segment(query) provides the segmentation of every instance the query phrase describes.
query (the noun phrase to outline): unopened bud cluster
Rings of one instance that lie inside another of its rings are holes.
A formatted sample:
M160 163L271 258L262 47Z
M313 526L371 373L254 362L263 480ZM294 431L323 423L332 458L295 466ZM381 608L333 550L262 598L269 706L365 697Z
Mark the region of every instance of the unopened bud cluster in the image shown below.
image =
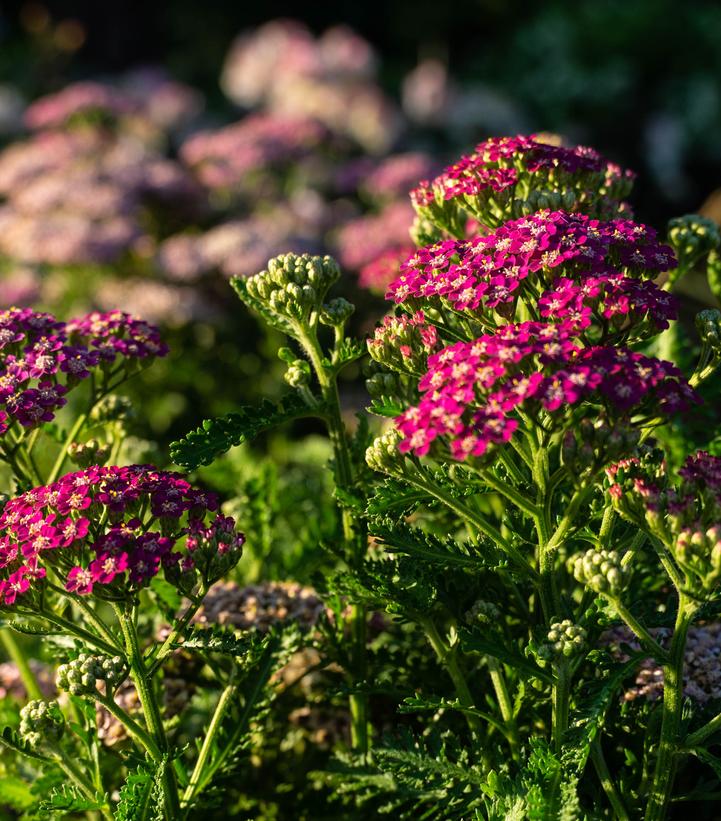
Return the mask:
M46 746L52 746L59 741L65 731L65 720L57 701L31 700L20 710L20 718L19 733L22 739L32 747L36 748Z
M551 623L545 642L537 649L537 657L540 665L544 666L548 663L558 662L576 655L582 651L586 642L586 630L567 619L560 622Z
M601 466L617 459L633 450L639 442L640 432L636 429L616 424L610 425L608 421L602 418L594 422L589 419L583 419L576 430L568 430L563 438L562 455L564 464L571 473L577 475L589 468Z
M245 287L250 297L265 303L276 313L282 316L299 321L307 321L311 312L321 309L327 292L340 275L340 270L335 260L329 256L320 257L307 254L299 255L289 253L270 260L267 269L245 280ZM329 319L333 311L342 312L346 310L337 306L328 315Z
M123 678L125 671L122 658L96 655L81 654L75 659L66 664L61 665L57 671L56 685L59 690L64 690L75 696L93 695L98 691L97 682L102 681L105 685L106 693Z
M386 316L380 326L376 328L374 335L367 343L370 355L375 361L396 371L422 374L427 369L427 356L437 350L439 346L438 335L435 327L427 322L423 313L419 311L413 315Z
M310 366L308 362L300 359L296 359L289 363L286 371L284 375L284 379L287 384L294 388L299 388L307 386L310 382L311 378Z
M343 327L355 310L355 306L347 300L341 297L337 297L322 305L319 315L319 319L322 324L332 327Z
M491 602L484 600L477 600L465 614L465 619L468 624L496 624L501 616L501 612L497 606Z
M78 442L73 442L68 448L68 455L71 461L82 468L86 468L92 465L104 465L107 461L110 454L110 446L106 444L102 444L98 440L93 438L84 443Z
M680 567L685 571L687 579L692 586L698 590L708 592L716 586L721 578L721 525L715 525L706 529L701 527L693 528L686 528L680 531L673 546L673 554Z
M702 343L710 348L712 353L717 357L721 352L721 311L714 309L706 309L701 311L696 315L695 322L696 328Z
M105 397L95 405L91 413L91 420L96 423L119 422L126 422L133 417L134 411L131 400L125 397L110 395Z
M680 271L687 270L692 267L711 252L721 247L721 233L714 220L695 214L691 214L672 219L669 223L668 237L678 259Z
M373 470L383 473L398 473L402 468L405 456L398 450L398 445L402 438L400 433L394 428L389 428L367 448L365 457L367 465Z
M620 557L617 551L591 548L584 553L571 558L570 563L573 574L576 580L597 592L617 595L623 588L625 579Z

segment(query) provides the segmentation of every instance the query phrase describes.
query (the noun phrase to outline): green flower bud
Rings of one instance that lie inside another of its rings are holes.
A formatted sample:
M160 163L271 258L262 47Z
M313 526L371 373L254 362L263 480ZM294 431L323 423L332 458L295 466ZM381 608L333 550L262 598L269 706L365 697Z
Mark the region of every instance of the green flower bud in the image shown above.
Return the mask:
M668 238L679 260L679 268L681 273L695 265L704 257L721 246L721 232L714 221L696 214L692 214L672 219L669 223ZM678 275L672 274L672 279L676 279Z
M310 383L311 375L310 367L309 363L304 360L297 359L290 364L284 375L284 379L292 388L298 388L306 386Z
M402 468L405 457L398 449L398 445L402 438L401 434L392 426L373 442L366 450L366 462L370 468L378 472L391 474L399 472Z
M105 397L99 402L95 406L91 412L90 417L93 422L101 423L118 421L119 422L126 422L134 417L134 409L131 402L128 398L114 395L110 395Z
M368 378L365 383L367 391L372 398L377 399L384 397L396 395L400 387L397 375L392 373L384 372L379 372Z
M331 327L339 327L343 326L354 312L355 306L344 298L340 297L332 300L322 306L319 316L320 322Z
M98 691L97 682L104 681L106 688L106 692L117 684L124 677L125 669L122 658L97 655L80 654L77 658L57 668L56 685L59 690L64 690L75 696L92 696Z
M706 309L701 311L696 315L695 324L701 340L704 344L709 346L717 356L721 351L721 311L714 309Z
M63 735L65 728L65 720L57 701L51 701L31 700L20 710L20 719L19 734L31 747L38 748L55 745Z
M86 468L92 465L104 465L108 458L110 453L110 446L101 444L98 440L93 438L84 443L76 442L71 443L68 449L68 455L72 462L83 468Z
M596 592L617 595L623 588L625 580L625 575L618 552L614 550L597 549L591 548L582 554L578 554L569 560L569 568L577 581L589 587Z
M560 622L552 623L546 638L546 643L541 646L538 651L539 657L545 660L558 662L563 659L571 657L581 652L585 646L587 633L584 629L567 619Z

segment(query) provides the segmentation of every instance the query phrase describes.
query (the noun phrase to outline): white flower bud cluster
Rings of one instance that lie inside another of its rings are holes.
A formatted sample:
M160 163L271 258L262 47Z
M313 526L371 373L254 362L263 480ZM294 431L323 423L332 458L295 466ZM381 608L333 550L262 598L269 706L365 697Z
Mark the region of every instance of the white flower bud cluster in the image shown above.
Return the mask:
M106 686L106 690L121 680L124 674L124 663L121 657L95 656L81 653L77 658L59 667L57 671L56 684L58 690L64 690L75 696L93 695L98 691L97 682L102 680Z
M31 700L20 710L20 717L19 734L30 746L35 748L54 744L62 737L65 727L65 720L57 701Z
M618 551L592 548L583 553L572 557L569 563L575 579L597 592L615 595L623 589L625 576Z
M300 321L307 320L311 311L320 310L328 290L340 276L340 270L335 260L329 256L320 257L307 254L298 255L289 253L270 260L267 269L244 281L249 296L265 303L276 313L282 316Z
M402 466L405 456L397 449L402 437L396 429L392 427L376 438L366 451L365 457L367 465L373 470L383 473L397 473Z

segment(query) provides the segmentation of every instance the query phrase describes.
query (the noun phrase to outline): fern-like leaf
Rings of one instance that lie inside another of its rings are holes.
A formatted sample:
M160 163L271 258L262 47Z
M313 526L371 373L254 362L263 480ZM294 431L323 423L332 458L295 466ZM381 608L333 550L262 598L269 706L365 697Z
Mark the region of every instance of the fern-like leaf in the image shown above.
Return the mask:
M202 465L208 465L216 458L226 452L231 448L253 439L261 432L290 420L317 414L317 411L311 410L298 393L290 393L278 402L264 400L258 407L248 406L222 417L205 420L199 428L190 432L183 438L171 444L170 452L175 463L187 469L194 469Z

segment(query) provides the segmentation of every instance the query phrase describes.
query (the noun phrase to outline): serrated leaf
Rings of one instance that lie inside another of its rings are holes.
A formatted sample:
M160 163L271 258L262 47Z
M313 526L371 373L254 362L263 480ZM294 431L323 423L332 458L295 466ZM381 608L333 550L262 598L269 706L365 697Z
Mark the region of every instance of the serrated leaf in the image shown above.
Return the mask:
M337 372L347 365L362 358L366 353L366 346L364 341L346 337L342 341L334 353L333 361L329 365L334 368Z
M102 809L107 806L107 797L99 793L92 799L82 794L76 786L67 782L52 790L48 797L40 802L38 807L41 812L61 812L65 814L85 812Z
M379 397L372 400L370 405L367 410L374 415L386 418L395 418L401 415L406 409L404 405L397 399L390 397Z
M233 629L217 625L211 627L196 627L189 631L185 638L177 642L175 646L179 648L201 650L229 655L237 658L241 658L251 653L255 654L263 643L265 639L259 639L256 635L248 633L240 635Z
M443 566L480 567L487 564L487 557L479 555L472 543L459 543L454 538L442 539L432 534L387 517L371 519L368 532L386 546L389 551L404 554L426 562Z
M231 448L251 440L263 431L290 420L308 416L316 415L297 393L290 393L277 402L265 400L258 406L246 406L223 417L205 420L199 428L186 434L184 438L172 443L170 447L171 456L175 463L187 469L194 469L202 465L208 465L216 458L226 452Z
M460 643L464 652L476 652L494 657L519 671L523 670L529 675L542 680L550 684L553 680L551 675L527 658L511 644L501 636L494 636L492 632L487 631L482 634L478 630L470 631L462 627L459 631Z
M290 336L294 336L294 329L290 322L269 309L267 305L262 301L250 295L247 289L247 280L243 277L232 277L230 281L231 286L235 291L237 295L246 305L250 309L261 317L269 325Z
M29 745L10 727L5 727L0 735L0 743L9 748L27 757L44 762L52 761L49 757L38 752Z
M433 499L428 493L394 479L386 479L382 484L378 485L373 495L368 501L366 512L369 517L382 517L392 513L395 517L411 513L421 504Z

